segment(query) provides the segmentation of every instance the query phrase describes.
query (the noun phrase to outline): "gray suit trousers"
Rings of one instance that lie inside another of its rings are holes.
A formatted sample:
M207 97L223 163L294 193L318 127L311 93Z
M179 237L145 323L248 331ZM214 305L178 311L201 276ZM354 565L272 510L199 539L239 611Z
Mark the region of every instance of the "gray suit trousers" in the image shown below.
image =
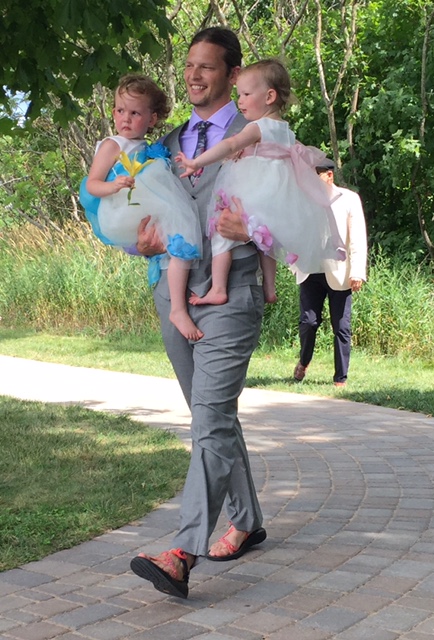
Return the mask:
M237 414L238 398L243 388L250 358L258 342L263 310L263 289L255 284L229 288L229 302L221 306L202 305L188 308L192 319L205 334L198 342L192 343L185 339L169 321L170 301L156 290L154 296L161 323L163 337L167 352L192 413L191 435L192 439L191 462L183 492L180 529L174 540L174 545L193 555L205 555L209 547L209 541L224 503L228 518L238 530L253 531L262 525L262 515L253 482L246 446ZM252 257L243 260L252 263Z

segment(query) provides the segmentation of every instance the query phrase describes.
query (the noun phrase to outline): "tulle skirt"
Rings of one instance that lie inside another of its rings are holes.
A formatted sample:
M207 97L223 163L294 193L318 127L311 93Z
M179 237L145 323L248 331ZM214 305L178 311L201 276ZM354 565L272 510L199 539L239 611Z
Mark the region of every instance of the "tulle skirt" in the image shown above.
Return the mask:
M232 196L240 198L244 211L243 216L250 236L260 250L271 257L306 273L324 272L326 262L344 260L346 256L345 246L339 234L334 216L330 206L339 193L321 180L313 169L319 162L318 150L299 144L287 147L263 142L246 153L238 160L225 162L217 178L208 213L208 228L214 255L232 249L234 244L215 233L215 226L221 209L232 204Z
M87 193L85 177L80 190L80 200L95 233L104 243L119 246L129 246L137 243L137 231L141 220L149 215L151 216L151 224L155 224L169 254L185 260L196 260L202 256L202 237L198 213L195 202L184 189L179 179L172 173L166 159L158 158L149 162L135 178L135 187L129 194L126 188L113 195L102 198L96 198ZM108 182L117 175L126 173L118 162L107 177Z

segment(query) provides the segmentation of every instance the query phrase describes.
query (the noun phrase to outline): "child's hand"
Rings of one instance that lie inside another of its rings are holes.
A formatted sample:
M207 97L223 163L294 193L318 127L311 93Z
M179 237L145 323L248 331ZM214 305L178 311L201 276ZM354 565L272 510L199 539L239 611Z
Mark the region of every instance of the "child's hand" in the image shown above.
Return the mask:
M113 189L112 193L118 193L121 189L126 188L130 189L134 188L135 184L135 179L130 176L125 176L121 175L116 177L114 181L110 183Z
M194 166L194 160L187 158L184 153L180 151L175 158L175 162L179 164L184 168L185 168L185 172L180 175L180 178L188 177L197 172Z

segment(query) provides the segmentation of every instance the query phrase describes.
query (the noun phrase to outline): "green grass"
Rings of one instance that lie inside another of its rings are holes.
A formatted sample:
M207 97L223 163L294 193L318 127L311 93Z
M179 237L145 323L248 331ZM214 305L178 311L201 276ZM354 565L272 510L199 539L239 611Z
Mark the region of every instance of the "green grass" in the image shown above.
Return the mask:
M0 570L9 569L40 558L55 551L67 548L143 516L160 503L171 497L182 487L188 464L189 454L177 438L168 431L152 429L125 416L116 416L72 406L68 407L23 401L0 396L0 437L2 449L0 460Z
M292 375L298 356L296 348L283 348L272 350L259 349L253 354L246 383L248 387L344 399L434 415L434 364L407 356L375 356L353 348L348 383L344 389L334 387L332 383L333 367L333 355L330 343L328 350L321 348L316 351L305 381L301 384L294 383ZM126 336L121 334L102 337L91 335L66 336L31 331L0 329L0 354L65 364L164 377L174 377L174 373L165 353L161 338L157 333L148 333L143 336Z

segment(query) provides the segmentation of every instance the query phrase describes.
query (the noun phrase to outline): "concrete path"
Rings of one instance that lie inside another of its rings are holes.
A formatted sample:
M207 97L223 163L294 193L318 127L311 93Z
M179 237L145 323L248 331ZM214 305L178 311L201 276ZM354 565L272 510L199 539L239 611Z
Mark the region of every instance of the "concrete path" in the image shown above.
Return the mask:
M431 640L434 636L434 419L420 415L344 401L246 389L241 398L240 409L268 534L266 542L232 563L201 562L191 573L190 597L186 601L164 596L129 571L129 561L140 549L155 553L168 548L177 523L179 496L141 520L74 548L0 575L0 639L43 640L54 638L65 640L235 640L396 640ZM188 442L188 411L175 381L0 357L0 394L43 401L80 404L91 409L125 412L149 425L173 428ZM224 531L226 525L222 518L216 536Z

